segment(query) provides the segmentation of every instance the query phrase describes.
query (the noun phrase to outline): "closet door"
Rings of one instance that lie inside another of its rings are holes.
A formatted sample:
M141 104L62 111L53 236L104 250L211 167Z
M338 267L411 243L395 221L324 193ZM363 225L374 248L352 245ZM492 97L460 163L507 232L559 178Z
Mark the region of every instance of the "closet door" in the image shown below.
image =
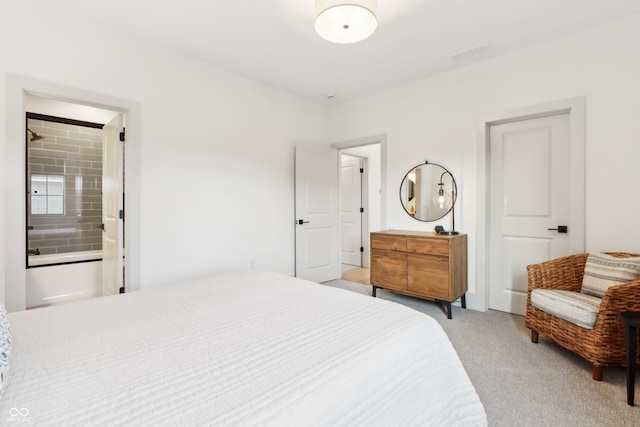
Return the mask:
M572 192L579 193L578 189L582 184L572 178L570 117L567 111L557 114L514 121L490 126L490 219L489 308L521 315L525 315L528 283L526 266L571 254L572 240L583 240L581 228L570 222L572 215ZM582 208L574 206L573 210Z

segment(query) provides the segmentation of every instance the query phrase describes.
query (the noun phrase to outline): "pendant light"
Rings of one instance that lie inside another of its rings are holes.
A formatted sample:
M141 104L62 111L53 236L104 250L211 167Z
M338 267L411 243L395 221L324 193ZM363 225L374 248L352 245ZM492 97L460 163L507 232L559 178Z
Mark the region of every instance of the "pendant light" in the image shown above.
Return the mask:
M449 235L457 235L460 233L455 230L455 206L456 191L457 187L452 174L446 169L441 175L437 193L433 198L434 206L439 209L451 211L452 227L451 231L446 231L441 227L436 231L440 234ZM444 186L443 177L447 174L450 176L452 181L451 196L444 192Z
M377 6L377 0L315 0L316 17L315 28L317 33L323 38L333 43L346 44L359 42L367 38L373 34L377 27L377 20L376 16Z

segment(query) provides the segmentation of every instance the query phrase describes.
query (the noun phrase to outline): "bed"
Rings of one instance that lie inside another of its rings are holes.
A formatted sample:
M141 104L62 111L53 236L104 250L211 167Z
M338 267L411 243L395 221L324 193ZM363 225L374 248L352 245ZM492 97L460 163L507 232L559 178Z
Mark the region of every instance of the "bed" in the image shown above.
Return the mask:
M254 271L228 274L180 284L10 314L12 348L0 402L0 424L6 421L27 421L39 426L83 425L224 426L408 426L487 425L484 408L448 338L435 320L405 306L275 273Z

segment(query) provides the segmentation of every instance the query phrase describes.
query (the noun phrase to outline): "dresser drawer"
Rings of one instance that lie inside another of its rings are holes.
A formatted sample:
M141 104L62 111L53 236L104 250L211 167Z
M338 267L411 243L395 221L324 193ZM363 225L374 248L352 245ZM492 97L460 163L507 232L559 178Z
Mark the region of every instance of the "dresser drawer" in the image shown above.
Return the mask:
M424 254L434 255L441 256L449 256L449 242L445 240L417 239L407 239L407 252L411 253Z
M406 252L406 245L407 239L403 237L393 236L386 236L371 234L371 249L375 249L390 250L395 251Z

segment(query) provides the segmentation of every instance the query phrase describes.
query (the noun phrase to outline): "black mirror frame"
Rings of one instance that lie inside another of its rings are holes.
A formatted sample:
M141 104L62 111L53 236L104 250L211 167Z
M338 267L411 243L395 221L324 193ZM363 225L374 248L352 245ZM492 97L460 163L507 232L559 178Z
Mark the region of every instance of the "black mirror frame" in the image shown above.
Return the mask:
M405 211L409 216L418 221L425 222L432 222L437 221L443 218L450 212L451 212L457 200L458 195L457 184L455 179L451 173L448 169L441 165L436 163L431 163L426 161L417 165L410 169L405 175L401 183L399 191L399 198L402 206ZM408 211L406 206L403 200L402 193L403 184L407 180L410 173L417 168L426 165L431 165L439 167L444 170L441 176L441 181L442 183L442 178L446 173L451 177L453 188L453 193L451 209L450 207L442 216L432 219L423 219L417 218Z

